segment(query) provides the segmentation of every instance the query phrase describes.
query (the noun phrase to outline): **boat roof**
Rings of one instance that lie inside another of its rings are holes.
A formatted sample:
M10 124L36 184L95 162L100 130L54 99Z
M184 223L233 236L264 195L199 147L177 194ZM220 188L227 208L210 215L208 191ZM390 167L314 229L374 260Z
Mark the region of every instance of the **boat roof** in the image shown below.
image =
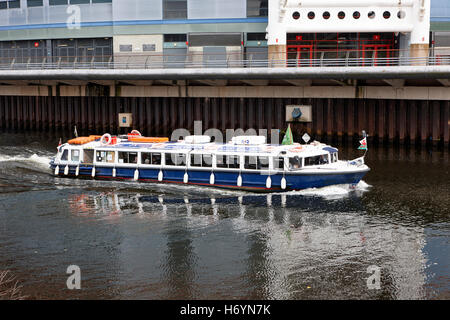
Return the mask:
M241 154L261 155L262 154L275 156L284 153L291 155L304 156L318 155L322 154L338 152L339 150L328 145L315 141L310 144L276 145L271 144L251 145L240 145L229 143L211 143L191 144L184 141L157 143L136 143L125 141L119 142L113 145L103 145L98 141L94 141L83 145L70 145L71 149L93 149L102 150L135 151L160 152L197 153Z

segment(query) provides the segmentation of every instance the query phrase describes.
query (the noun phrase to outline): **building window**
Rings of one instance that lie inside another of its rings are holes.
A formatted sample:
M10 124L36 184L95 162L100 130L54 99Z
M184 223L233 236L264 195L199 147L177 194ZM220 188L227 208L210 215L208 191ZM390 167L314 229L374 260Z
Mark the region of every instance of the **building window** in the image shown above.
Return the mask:
M112 3L112 0L92 0L93 5L95 3Z
M166 19L186 19L187 17L187 0L163 0L163 18Z
M385 11L383 14L383 16L385 19L389 19L391 17L391 13L389 11Z
M7 2L6 1L2 1L1 3L0 1L0 10L3 9L7 9Z
M353 18L355 19L359 19L360 17L360 12L356 11L353 13Z
M49 5L53 6L54 5L66 5L68 4L68 0L49 0Z
M156 51L156 45L154 44L143 44L143 51Z
M315 13L311 11L311 12L308 13L308 18L312 20L313 19L315 18Z
M323 13L323 18L327 20L328 19L330 18L330 13L327 11Z
M345 17L345 12L341 11L338 13L338 18L340 19L344 19Z
M30 7L38 7L43 6L43 0L27 0L27 6Z
M90 4L90 0L70 0L70 4Z
M375 12L374 11L370 11L368 14L368 16L370 19L374 19L375 17Z
M400 11L397 13L397 17L400 19L404 19L406 15L405 11Z
M187 40L187 35L185 34L164 34L164 42L186 42Z
M132 50L132 45L119 45L119 48L120 52L131 52Z
M300 18L300 13L296 11L296 13L295 11L292 15L293 19L297 20L298 19Z
M268 0L247 0L247 17L267 17L268 15Z
M247 41L265 41L266 39L266 33L247 33Z
M20 0L10 0L12 1L8 1L8 8L12 9L15 8L20 8Z

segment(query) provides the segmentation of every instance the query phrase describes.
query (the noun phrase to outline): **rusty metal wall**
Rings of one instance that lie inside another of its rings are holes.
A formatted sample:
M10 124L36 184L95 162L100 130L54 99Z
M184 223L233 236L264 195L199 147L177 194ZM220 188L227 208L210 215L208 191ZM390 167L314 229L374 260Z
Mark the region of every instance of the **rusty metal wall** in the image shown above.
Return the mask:
M312 137L323 141L332 140L344 140L358 137L362 130L366 130L370 137L372 143L398 143L407 145L429 143L448 146L449 139L450 101L346 99L256 98L172 98L138 97L106 97L102 96L68 97L0 96L0 130L27 130L48 131L65 130L72 133L75 124L79 133L87 134L108 132L119 133L117 116L119 112L131 112L133 116L133 129L139 129L144 135L157 136L170 136L174 129L185 128L193 133L194 121L202 120L203 130L216 127L225 133L225 129L268 129L280 129L284 131L287 126L285 122L285 106L291 104L312 105L313 115L313 122L304 124L298 123L292 125L295 140L299 140L303 132L308 132Z

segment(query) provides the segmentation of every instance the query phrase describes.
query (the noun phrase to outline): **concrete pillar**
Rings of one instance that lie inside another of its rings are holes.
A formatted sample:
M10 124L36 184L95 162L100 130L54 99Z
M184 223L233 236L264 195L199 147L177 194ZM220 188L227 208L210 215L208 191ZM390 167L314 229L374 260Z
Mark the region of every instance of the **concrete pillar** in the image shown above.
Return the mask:
M287 55L286 45L269 45L268 48L268 53L269 67L286 67L286 53Z
M426 65L426 59L429 55L429 44L430 22L430 18L431 4L430 0L416 0L413 5L414 27L411 33L410 56L413 60L412 64L415 65ZM413 61L418 58L422 58L423 60Z
M426 65L426 58L428 58L429 54L429 44L411 44L410 47L410 57L412 60L412 64L415 65Z

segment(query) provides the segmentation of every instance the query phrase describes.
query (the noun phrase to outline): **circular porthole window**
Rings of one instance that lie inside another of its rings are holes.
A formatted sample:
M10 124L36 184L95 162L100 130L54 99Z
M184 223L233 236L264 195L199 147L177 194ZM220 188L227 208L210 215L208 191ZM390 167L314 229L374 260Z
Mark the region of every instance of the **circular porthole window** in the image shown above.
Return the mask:
M292 15L293 19L297 20L298 19L300 18L300 13L296 11L296 13L295 11Z
M353 14L353 18L355 19L359 19L360 17L360 12L359 11L355 11Z
M330 13L327 11L326 10L323 14L323 18L327 20L328 19L330 18Z
M344 19L345 17L345 12L341 11L338 13L338 18L340 19Z
M405 11L400 11L397 13L397 17L400 19L404 19L406 15Z
M374 11L370 11L368 14L368 16L370 19L374 19L375 17L375 12Z
M389 19L391 17L391 13L389 11L385 11L383 14L384 19Z
M308 18L312 20L313 19L315 18L315 13L311 11L311 12L308 13Z

